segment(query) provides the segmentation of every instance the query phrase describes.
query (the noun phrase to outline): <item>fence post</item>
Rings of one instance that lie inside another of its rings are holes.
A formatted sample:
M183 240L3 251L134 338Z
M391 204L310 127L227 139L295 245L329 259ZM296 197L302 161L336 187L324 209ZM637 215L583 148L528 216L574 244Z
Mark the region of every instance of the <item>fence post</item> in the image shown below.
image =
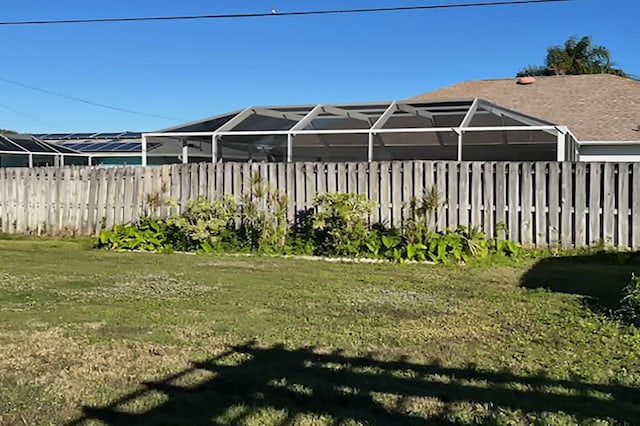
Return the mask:
M557 127L557 161L561 162L565 161L566 155L565 150L566 132L565 128Z

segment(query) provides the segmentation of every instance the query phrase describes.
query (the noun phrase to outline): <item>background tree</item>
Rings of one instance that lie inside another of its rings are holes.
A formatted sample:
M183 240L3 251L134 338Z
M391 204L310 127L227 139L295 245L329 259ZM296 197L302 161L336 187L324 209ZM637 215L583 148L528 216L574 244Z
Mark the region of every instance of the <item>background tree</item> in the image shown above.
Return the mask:
M12 130L4 129L0 128L0 134L17 134L17 132Z
M552 46L547 49L547 55L545 61L545 65L541 66L529 65L517 74L518 77L531 75L535 76L558 75L597 74L605 73L623 76L628 76L625 72L618 68L614 68L611 59L610 51L604 46L597 45L593 45L590 36L585 36L579 39L573 35L565 42L563 46Z

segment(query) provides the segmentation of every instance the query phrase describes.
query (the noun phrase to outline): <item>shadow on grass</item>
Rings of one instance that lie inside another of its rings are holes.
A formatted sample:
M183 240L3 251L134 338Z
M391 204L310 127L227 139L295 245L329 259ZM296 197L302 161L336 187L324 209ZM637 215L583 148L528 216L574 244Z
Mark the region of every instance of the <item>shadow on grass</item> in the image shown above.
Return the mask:
M519 410L523 413L565 413L578 419L607 418L617 423L635 422L640 416L640 396L637 389L615 384L607 385L552 379L542 376L521 376L506 372L486 372L473 368L447 368L436 363L418 364L404 360L382 361L369 357L349 357L338 351L330 354L317 353L313 348L289 349L279 346L265 348L249 344L235 347L223 354L205 362L194 363L191 368L160 380L142 383L141 389L102 407L83 407L83 417L73 421L71 425L101 421L108 425L212 424L240 424L256 415L259 423L292 424L301 415L330 418L333 425L356 421L370 424L447 425L459 424L451 415L462 403L467 404L472 415L478 404L483 404L489 411L473 419L479 423L491 423L493 415L505 410ZM164 398L132 413L131 407L159 392ZM184 379L195 375L202 380L186 384ZM280 413L274 417L259 417L274 411Z
M522 287L533 289L544 288L556 292L585 296L586 305L594 311L607 314L619 307L622 289L630 282L632 273L640 274L640 252L631 253L599 252L589 255L545 258L536 263L532 268L523 275L521 282Z

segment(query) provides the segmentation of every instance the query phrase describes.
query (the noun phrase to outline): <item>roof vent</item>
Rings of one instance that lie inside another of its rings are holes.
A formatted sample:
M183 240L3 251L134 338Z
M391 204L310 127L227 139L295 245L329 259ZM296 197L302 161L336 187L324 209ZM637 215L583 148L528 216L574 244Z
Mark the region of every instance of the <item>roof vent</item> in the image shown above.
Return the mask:
M523 77L519 77L516 81L516 83L522 85L526 85L533 84L536 80L534 77L530 76L527 76Z

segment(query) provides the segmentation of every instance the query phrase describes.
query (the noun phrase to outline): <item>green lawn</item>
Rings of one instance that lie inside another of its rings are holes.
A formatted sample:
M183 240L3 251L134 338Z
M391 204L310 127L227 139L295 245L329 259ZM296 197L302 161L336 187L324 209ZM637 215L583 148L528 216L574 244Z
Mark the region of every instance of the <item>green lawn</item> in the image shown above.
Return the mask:
M0 424L191 424L345 424L639 424L640 413L640 332L608 319L602 312L614 306L618 290L640 266L617 266L598 259L565 259L459 266L345 264L273 258L118 253L89 250L81 243L65 241L0 240Z

